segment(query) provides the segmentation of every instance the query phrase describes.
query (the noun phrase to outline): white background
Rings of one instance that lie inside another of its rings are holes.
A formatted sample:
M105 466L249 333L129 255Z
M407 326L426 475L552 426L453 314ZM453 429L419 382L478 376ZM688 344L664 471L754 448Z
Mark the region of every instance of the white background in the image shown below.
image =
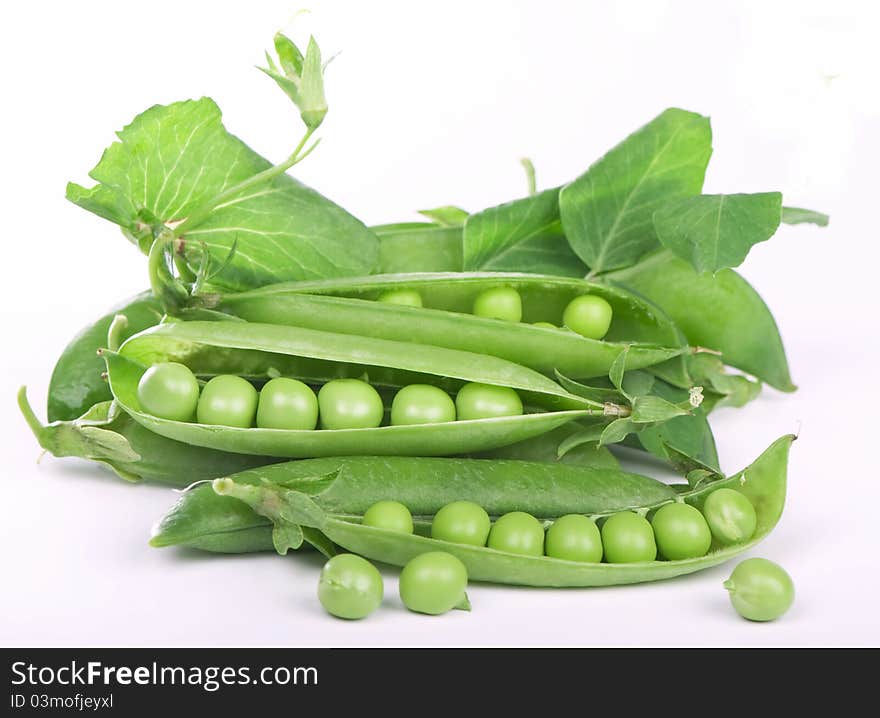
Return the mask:
M723 466L731 472L746 464L779 434L801 429L801 439L793 446L788 506L779 527L755 552L784 564L797 582L797 604L783 620L762 626L737 619L721 586L730 565L666 583L600 590L535 590L471 586L472 612L429 618L407 613L397 600L395 571L386 571L386 604L365 622L345 623L324 615L314 595L320 561L291 556L215 557L147 547L149 528L176 497L166 488L128 485L83 462L46 458L37 466L38 449L14 407L14 391L23 383L41 407L53 362L73 333L116 302L147 285L145 261L114 227L63 200L66 180L83 181L118 128L151 104L210 94L222 106L227 127L271 159L286 157L300 130L296 114L273 84L254 69L277 28L291 29L289 2L155 2L16 3L3 17L0 65L4 109L0 115L2 226L2 469L0 473L0 643L12 645L877 645L878 546L877 397L877 206L880 117L876 31L880 18L871 3L597 2L311 2L312 16L293 26L294 35L313 27L327 54L342 51L327 73L330 113L322 131L325 141L297 175L369 223L414 219L413 210L455 202L471 211L524 194L519 156L531 156L543 187L571 180L617 141L670 105L711 115L716 146L707 181L707 191L784 191L787 203L825 210L833 216L829 229L783 227L772 241L753 250L743 270L766 299L780 322L799 392L786 396L770 390L744 411L721 410L713 417Z

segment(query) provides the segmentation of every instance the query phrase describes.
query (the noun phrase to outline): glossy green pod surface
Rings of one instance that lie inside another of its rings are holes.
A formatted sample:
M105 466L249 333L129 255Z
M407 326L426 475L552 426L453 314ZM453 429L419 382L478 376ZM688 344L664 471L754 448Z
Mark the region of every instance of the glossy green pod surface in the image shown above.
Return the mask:
M245 293L221 296L217 308L251 321L289 325L444 347L500 357L550 375L556 370L575 378L605 376L625 345L630 344L626 369L639 369L675 358L683 351L684 339L663 311L625 291L580 279L525 274L521 273L466 273L399 274L320 281L276 284ZM598 294L611 304L614 314L609 334L602 340L588 339L566 329L534 326L536 321L560 324L564 308L574 297L590 293ZM523 322L513 324L471 314L474 298L489 288L512 287L518 291L523 301ZM424 307L409 307L373 301L383 293L404 288L420 292Z
M238 498L273 519L276 527L275 544L280 553L286 550L282 529L290 524L298 524L317 529L341 548L377 561L402 566L416 556L429 551L447 551L465 563L470 580L507 584L554 587L587 587L637 583L671 578L715 566L753 547L769 534L779 520L784 506L788 456L794 436L788 435L777 440L746 469L728 478L702 484L696 488L681 492L675 499L700 508L707 495L719 487L734 487L752 502L758 517L756 532L750 540L741 544L724 547L713 546L706 556L691 559L620 564L575 562L552 558L517 555L482 547L466 546L415 535L409 535L362 525L330 514L306 494L274 485L248 486L229 479L216 479L212 485L218 494ZM655 508L658 504L642 508Z
M276 325L241 322L191 322L163 324L132 337L115 352L105 352L111 390L122 409L151 431L185 443L232 452L298 458L369 454L436 456L476 452L519 442L552 430L574 419L603 412L539 373L498 358L424 345L414 352L411 344ZM216 426L164 420L142 412L137 396L137 384L149 365L166 361L176 361L187 365L199 376L232 373L258 380L281 374L317 383L342 376L368 376L371 383L397 387L412 383L435 383L451 391L469 381L515 388L526 404L544 411L516 416L432 424L332 430L288 430Z
M124 339L159 322L163 313L159 302L148 291L141 293L119 305L81 331L66 347L55 364L48 389L47 412L49 422L74 420L81 416L93 405L113 399L108 384L102 377L104 362L97 353L98 349L106 346L109 327L119 313L126 317L126 325L120 333L120 339Z
M661 481L615 469L517 460L372 456L364 457L336 457L295 461L246 471L232 476L237 484L258 485L266 482L309 494L325 510L337 515L360 516L373 504L382 500L397 500L409 507L418 525L425 527L440 508L454 500L468 500L480 504L491 514L497 516L522 506L540 518L552 518L568 512L603 513L657 503L674 498L676 492ZM207 483L186 491L153 530L152 546L184 545L207 550L233 552L273 549L271 520L257 514L249 505L235 499L217 495ZM336 473L338 478L331 480L316 478Z

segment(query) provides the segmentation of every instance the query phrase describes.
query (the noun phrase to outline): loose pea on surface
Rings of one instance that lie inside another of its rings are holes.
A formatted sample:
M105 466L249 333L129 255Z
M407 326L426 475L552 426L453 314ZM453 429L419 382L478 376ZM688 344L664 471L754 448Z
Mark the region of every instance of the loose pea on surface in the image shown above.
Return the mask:
M384 592L383 581L378 569L365 559L353 554L339 554L330 559L324 566L320 575L318 589L318 598L325 610L332 615L346 619L362 619L374 611L381 603Z
M412 384L399 390L392 401L391 414L391 425L406 425L450 422L456 420L456 410L455 403L450 396L440 388L425 384Z
M411 560L402 568L399 581L399 594L405 606L412 611L432 615L443 614L455 608L470 610L470 605L466 593L468 577L466 567L457 557L442 551L422 553Z
M456 543L477 546L485 546L491 527L491 521L489 515L482 507L475 503L467 501L456 501L442 507L434 516L431 527L431 536L435 539Z
M263 428L297 430L312 430L316 428L318 417L318 402L314 391L303 382L291 378L279 377L268 381L260 391L256 419L256 426Z
M496 319L513 322L520 322L522 318L522 300L516 289L509 287L498 287L488 289L480 293L474 301L472 313L476 316Z
M599 296L590 294L577 297L566 306L563 316L563 324L575 332L585 337L593 339L602 339L607 333L611 323L613 311L611 306L606 300Z
M743 493L727 487L714 490L706 499L703 506L703 512L712 534L718 542L724 545L732 545L747 541L754 535L757 525L757 515L754 507L749 499Z
M197 418L199 423L241 428L247 428L253 426L258 404L258 392L248 380L232 375L220 375L213 378L203 387L197 408Z
M712 537L707 521L696 507L683 503L671 503L660 507L654 515L651 523L660 554L668 560L680 560L702 556L708 552Z
M373 504L365 513L362 520L363 525L409 534L413 534L414 529L412 514L406 506L400 502L389 500L384 500Z
M723 585L728 590L731 603L739 614L748 620L761 622L775 620L788 611L794 600L795 589L791 577L782 567L771 561L761 558L749 558L738 564L727 581Z
M603 554L603 550L600 532L595 522L587 516L576 514L570 514L558 518L547 530L545 540L545 552L547 556L560 559L585 562L601 562Z
M488 539L488 547L496 550L523 555L542 556L544 552L544 530L542 524L533 516L525 512L517 511L508 513L502 516L492 525Z
M647 519L631 511L624 511L612 515L605 522L601 530L601 536L604 549L605 560L610 563L625 563L649 561L656 560L657 550L653 529Z
M137 398L142 408L151 415L173 421L190 421L194 417L199 397L199 386L196 377L188 367L174 362L166 362L152 366L144 372L137 386Z
M383 293L378 297L377 301L387 303L406 306L419 307L423 306L422 297L418 291L410 289L400 289L396 290L390 290Z
M326 429L343 429L374 428L380 426L384 417L384 406L380 395L369 383L356 379L337 379L328 382L322 386L318 393L319 413L322 427Z
M513 388L476 383L468 383L461 388L456 396L455 403L458 420L471 420L521 415L523 411L522 400Z

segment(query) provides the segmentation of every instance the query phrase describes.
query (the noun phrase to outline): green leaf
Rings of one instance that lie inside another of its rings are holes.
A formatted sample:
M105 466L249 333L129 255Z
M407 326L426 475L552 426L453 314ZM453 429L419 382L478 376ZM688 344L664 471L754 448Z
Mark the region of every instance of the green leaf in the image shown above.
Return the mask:
M90 190L70 183L67 194L69 200L117 224L147 253L156 228L143 220L146 216L174 226L217 194L270 167L270 163L224 129L218 106L209 97L162 106L154 106L134 119L107 150L89 175L99 183ZM206 260L221 270L211 278L211 286L223 290L240 291L279 281L312 279L367 274L378 264L378 240L362 223L321 195L287 175L282 175L221 205L206 220L185 234L179 249L194 275ZM235 255L224 265L234 245Z
M767 240L774 234L780 223L782 195L777 192L751 194L703 195L688 198L666 205L654 213L654 228L661 243L675 254L691 263L698 272L716 272L720 269L739 266L753 245Z
M787 224L792 224L810 223L822 227L827 226L830 219L828 215L815 211L807 209L791 207L782 207L781 222Z
M630 345L626 345L623 349L617 356L610 367L609 373L609 377L615 388L626 396L626 394L623 390L623 381L626 363Z
M419 210L419 214L423 215L429 219L435 224L447 227L458 227L463 225L470 214L466 210L453 206L442 206L433 209Z
M602 432L599 441L599 446L603 446L620 442L630 434L640 429L630 418L620 418L608 424Z
M557 456L560 460L573 450L585 444L591 444L600 440L607 425L601 423L597 423L583 429L569 436L560 443L557 449Z
M625 396L630 399L649 394L654 386L655 380L655 376L645 371L636 370L625 373L622 382L622 390Z
M285 524L277 523L274 527L272 533L273 544L277 552L281 555L285 555L289 549L298 549L302 545L304 538L302 528L296 524Z
M576 277L583 277L588 270L572 251L562 231L559 215L558 199L559 188L544 191L535 195L486 209L470 216L465 224L463 243L465 271L487 270L494 271L518 271Z
M761 388L761 383L742 375L728 374L722 360L717 356L706 353L699 353L689 357L689 370L695 382L704 386L707 390L718 394L722 398L714 405L724 405L736 407L742 407L760 394Z
M587 172L562 189L559 202L563 227L573 250L595 274L632 265L658 244L652 221L653 213L666 203L700 193L711 151L711 131L708 118L672 107L629 136L591 166Z
M556 371L555 374L557 381L570 393L583 398L600 405L608 403L624 404L627 403L627 396L617 389L604 386L591 386L571 379Z
M633 399L631 418L632 422L637 424L661 422L680 416L688 415L689 411L658 396L652 395L638 396Z

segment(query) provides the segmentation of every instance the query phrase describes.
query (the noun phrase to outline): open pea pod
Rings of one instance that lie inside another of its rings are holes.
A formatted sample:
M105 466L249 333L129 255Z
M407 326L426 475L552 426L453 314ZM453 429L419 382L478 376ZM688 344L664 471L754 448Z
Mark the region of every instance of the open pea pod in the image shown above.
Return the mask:
M368 456L306 459L229 474L237 485L258 486L266 482L310 495L326 512L351 517L362 515L375 501L396 500L408 506L415 516L416 525L426 531L433 513L454 500L470 500L482 506L493 516L521 508L543 518L552 518L567 512L602 513L649 505L674 498L676 492L664 483L651 478L614 469L545 462L493 459ZM182 494L178 501L153 529L151 545L158 547L182 545L210 551L237 553L272 549L272 522L241 501L216 494L209 484L201 484ZM335 474L335 479L320 478Z
M554 587L587 587L637 583L671 578L717 565L751 548L769 534L779 520L784 506L788 453L794 437L789 435L780 438L746 469L729 478L705 483L695 488L681 492L675 499L701 508L709 493L723 486L734 487L751 501L757 513L757 530L749 541L726 547L713 546L706 556L691 559L620 564L578 562L545 557L524 556L482 547L469 546L367 526L331 514L305 493L269 483L257 486L240 484L231 479L218 479L213 482L214 489L219 495L238 498L273 521L276 528L276 547L283 553L287 547L283 542L284 528L293 524L315 529L344 549L374 560L401 566L420 554L431 551L445 551L458 557L466 566L470 580L507 584Z
M490 273L480 272L377 275L365 277L277 284L244 293L215 296L216 308L251 321L303 327L456 349L499 357L550 375L556 370L575 378L605 376L625 346L630 346L625 369L642 369L680 356L686 342L671 320L659 308L621 289L580 279L513 273ZM602 341L585 338L569 330L533 326L534 321L560 325L565 307L574 297L593 292L612 304L613 318L608 334ZM523 321L515 324L472 315L475 296L493 287L513 287L522 295ZM399 306L375 301L383 292L402 289L416 290L421 296L424 307Z
M298 458L369 454L438 456L482 451L518 442L550 431L573 419L604 414L606 410L571 394L542 374L499 358L436 347L421 347L414 352L412 344L277 325L245 322L190 321L155 326L127 340L116 352L104 351L111 390L120 407L142 425L158 434L189 444L239 453ZM515 388L527 406L540 411L517 416L418 425L336 430L290 430L228 427L158 419L142 410L137 395L137 383L150 365L168 361L182 362L201 377L233 373L259 382L278 375L295 377L313 384L336 378L368 376L370 383L391 388L414 383L431 383L453 393L466 382L476 382Z

